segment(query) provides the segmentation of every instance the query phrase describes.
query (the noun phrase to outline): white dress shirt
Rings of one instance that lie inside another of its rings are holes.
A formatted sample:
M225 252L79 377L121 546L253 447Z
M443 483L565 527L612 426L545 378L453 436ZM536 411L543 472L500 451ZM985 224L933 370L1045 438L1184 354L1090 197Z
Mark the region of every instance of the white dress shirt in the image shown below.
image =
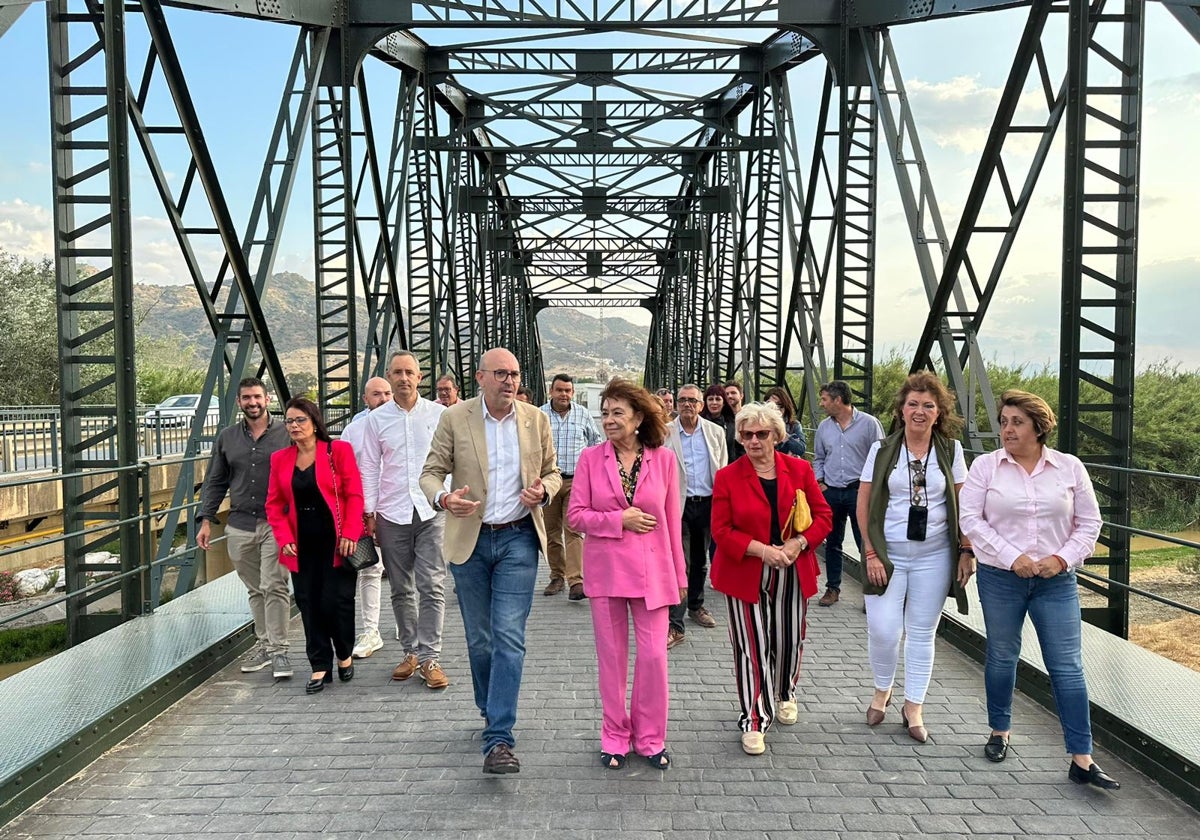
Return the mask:
M514 405L506 416L499 418L493 417L484 399L480 403L483 411L488 462L488 488L481 521L487 524L502 524L522 518L530 512L520 499L522 488L517 412Z
M363 486L365 512L378 514L394 524L407 525L413 523L414 509L421 521L429 521L436 513L419 487L419 478L444 406L419 396L411 411L403 409L393 400L374 410L361 422L365 427L358 460Z

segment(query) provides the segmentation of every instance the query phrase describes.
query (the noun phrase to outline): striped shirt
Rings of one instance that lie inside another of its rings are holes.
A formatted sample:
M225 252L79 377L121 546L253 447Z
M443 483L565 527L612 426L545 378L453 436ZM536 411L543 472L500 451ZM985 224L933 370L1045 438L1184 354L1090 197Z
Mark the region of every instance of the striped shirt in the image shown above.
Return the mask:
M565 416L561 416L552 407L550 402L540 407L547 415L550 421L552 438L557 452L557 466L564 477L573 476L579 458L584 448L601 443L601 437L588 410L578 403L572 402Z

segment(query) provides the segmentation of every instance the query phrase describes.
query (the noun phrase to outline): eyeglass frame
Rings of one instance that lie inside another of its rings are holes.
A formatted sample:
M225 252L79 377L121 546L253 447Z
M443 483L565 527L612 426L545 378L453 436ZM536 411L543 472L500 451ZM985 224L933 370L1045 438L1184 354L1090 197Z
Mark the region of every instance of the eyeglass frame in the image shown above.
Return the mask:
M311 418L306 415L290 418L286 418L282 421L285 426L300 426L311 422Z
M761 429L752 431L748 430L738 430L738 436L740 440L747 442L753 439L763 442L768 441L773 433L772 429Z
M516 371L500 369L501 370L491 369L486 369L480 368L479 371L485 373L491 373L496 381L503 382L515 381L517 382L521 381L522 375L521 371L517 370Z
M691 405L693 404L698 405L703 403L702 399L691 397L680 397L676 399L676 403L682 405L687 404Z

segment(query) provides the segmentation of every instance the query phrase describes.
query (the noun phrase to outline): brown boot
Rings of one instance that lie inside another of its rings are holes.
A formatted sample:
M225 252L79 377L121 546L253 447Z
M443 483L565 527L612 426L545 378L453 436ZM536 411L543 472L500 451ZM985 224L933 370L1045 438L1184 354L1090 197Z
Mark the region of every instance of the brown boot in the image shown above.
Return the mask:
M837 589L827 588L824 594L818 602L820 606L825 607L831 606L838 602L840 595Z
M543 591L543 596L553 596L563 591L565 587L565 582L563 578L559 577L552 577L549 583Z

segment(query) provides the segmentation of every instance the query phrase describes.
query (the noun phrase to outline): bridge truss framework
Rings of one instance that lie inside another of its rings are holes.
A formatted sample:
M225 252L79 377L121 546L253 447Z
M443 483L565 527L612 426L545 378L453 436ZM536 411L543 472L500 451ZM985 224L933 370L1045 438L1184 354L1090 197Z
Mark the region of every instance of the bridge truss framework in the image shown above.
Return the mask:
M215 340L201 407L216 393L231 420L234 384L245 375L266 376L281 401L289 395L263 301L294 189L312 189L320 399L336 429L356 410L363 381L381 370L391 349L412 349L426 372L454 371L470 387L478 354L491 345L512 348L535 389L545 380L536 314L553 305L637 305L651 312L645 384L739 380L751 394L785 384L810 422L816 422L819 382L845 378L864 404L872 398L878 183L886 169L895 177L928 306L911 365L940 371L957 393L973 448L994 446L994 404L978 336L1057 131L1066 135L1060 447L1118 469L1094 475L1105 516L1108 557L1095 559L1114 581L1127 582L1131 459L1144 6L1139 0L588 0L128 0L44 0L49 36L55 240L62 375L63 464L69 590L84 586L84 553L117 539L121 558L111 571L135 569L146 536L128 522L139 512L131 237L129 156L143 154ZM889 29L939 18L1011 7L1022 8L1027 20L960 219L952 226L941 213ZM163 5L278 22L296 30L295 48L245 230L236 227L183 71ZM69 602L70 637L78 641L158 604L160 575L149 593L125 577L119 616L89 612L93 592ZM789 86L789 70L818 59L826 66L814 136L801 138ZM399 76L393 112L373 114L363 65L383 61ZM1118 587L1092 586L1107 599L1087 619L1127 636L1128 595ZM114 394L120 421L100 436L83 432L97 393ZM196 491L189 461L165 517L165 533L173 534ZM1066 73L1053 75L1045 36L1055 17L1066 22ZM182 179L165 172L160 149L183 141L188 165ZM1043 114L1032 122L1018 120L1018 101L1031 83L1041 92ZM1200 39L1198 3L1165 1L1182 25ZM0 0L0 36L30 3ZM146 55L128 53L127 26L149 34ZM218 272L205 271L196 253L216 246L224 256ZM295 183L305 145L313 163L311 185ZM1004 152L1032 138L1037 151L1029 159ZM118 509L100 512L94 500L116 490ZM833 309L834 336L824 334L821 315ZM198 421L187 456L204 446ZM188 587L195 570L185 562L179 586ZM103 518L126 523L96 531Z

